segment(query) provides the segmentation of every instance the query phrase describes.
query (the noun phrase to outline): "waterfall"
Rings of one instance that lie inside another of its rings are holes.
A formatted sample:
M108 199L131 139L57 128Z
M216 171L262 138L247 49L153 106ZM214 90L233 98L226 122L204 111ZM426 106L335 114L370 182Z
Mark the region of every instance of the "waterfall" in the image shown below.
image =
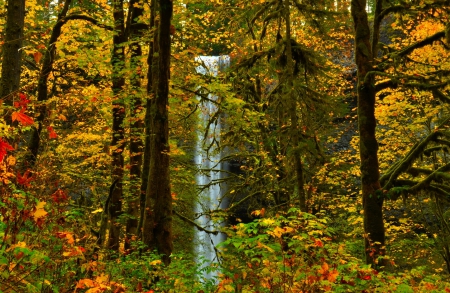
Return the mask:
M221 197L224 187L217 183L223 176L220 171L223 167L220 161L221 157L220 152L215 151L215 142L220 142L220 135L221 125L219 116L217 123L208 124L209 119L216 113L217 107L213 102L205 101L201 103L199 121L201 121L202 131L198 131L195 152L195 163L201 171L196 176L196 182L199 187L205 187L201 193L200 198L195 210L196 214L203 214L208 211L215 210L222 208L221 203ZM209 280L216 276L217 272L211 271L207 271L211 264L218 263L215 247L217 244L225 240L225 235L220 232L216 235L197 230L195 236L196 242L196 247L197 263L201 263L204 271L203 275L204 281ZM217 76L220 70L229 66L230 60L228 56L200 56L195 59L203 65L196 67L196 72L206 75ZM208 230L218 230L223 223L214 222L206 216L201 216L198 220L198 224ZM205 147L214 144L207 155ZM209 95L208 99L215 101L217 97ZM206 138L203 137L207 126L208 134Z

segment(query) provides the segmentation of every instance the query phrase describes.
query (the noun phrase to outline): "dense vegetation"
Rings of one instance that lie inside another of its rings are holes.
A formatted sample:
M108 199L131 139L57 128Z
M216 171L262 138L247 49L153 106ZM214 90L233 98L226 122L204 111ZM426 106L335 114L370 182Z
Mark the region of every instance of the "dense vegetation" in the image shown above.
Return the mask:
M0 102L0 292L450 292L450 129L450 6L447 0L185 0L0 0L1 53ZM212 259L201 255L200 231L210 243L213 235L226 234L226 240L215 244ZM229 56L215 74L206 74L206 61L198 56ZM205 194L212 191L219 194L218 202L208 203ZM211 159L208 169L201 161Z

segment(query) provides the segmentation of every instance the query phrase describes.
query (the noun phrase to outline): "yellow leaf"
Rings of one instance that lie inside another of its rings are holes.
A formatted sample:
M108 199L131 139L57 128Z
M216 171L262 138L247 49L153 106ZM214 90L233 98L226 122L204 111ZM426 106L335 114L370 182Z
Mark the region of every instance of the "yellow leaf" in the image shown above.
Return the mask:
M37 206L36 204L36 209L43 209L46 203L47 202L38 202Z
M13 245L9 247L6 251L10 251L18 247L21 248L25 248L26 246L26 242L24 242L18 241L18 243Z
M33 214L34 219L36 220L42 217L44 217L48 214L45 210L44 207L46 203L47 202L39 202L36 206L36 210Z
M280 228L281 227L276 227L272 232L271 234L276 236L277 238L281 238L282 234L285 232L284 229Z
M150 261L150 265L156 265L161 264L161 260L155 260L151 262Z
M95 210L92 212L90 213L94 213L92 214L103 212L103 208L98 208L100 209Z
M109 277L107 275L103 274L100 274L102 275L96 277L95 281L98 283L103 284L107 284L109 281Z
M16 160L14 156L8 156L7 161L8 165L10 166L14 166L16 164Z

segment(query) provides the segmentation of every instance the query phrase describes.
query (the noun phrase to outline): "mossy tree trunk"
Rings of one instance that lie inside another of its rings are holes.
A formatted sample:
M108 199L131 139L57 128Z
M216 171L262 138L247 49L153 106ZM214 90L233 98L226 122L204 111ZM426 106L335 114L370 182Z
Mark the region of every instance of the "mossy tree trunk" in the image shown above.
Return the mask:
M20 85L21 63L21 56L22 52L21 49L23 42L24 21L25 13L25 0L7 0L7 12L5 38L2 50L3 50L1 75L0 86L0 99L4 100L6 105L11 106L13 105L14 95L19 89ZM8 118L6 123L12 123Z
M171 21L173 10L173 2L170 0L158 0L159 16L157 43L157 48L154 52L158 52L154 58L151 70L153 71L153 95L150 99L150 107L148 108L150 119L150 131L149 135L150 141L150 159L148 183L146 194L146 208L145 217L143 225L143 241L151 249L157 249L158 253L163 254L163 261L166 265L170 263L170 256L173 250L172 235L172 198L170 189L169 166L169 129L168 125L169 119L168 107L170 66L171 38L170 31Z
M141 192L141 174L143 147L143 143L141 138L141 134L144 129L144 124L139 115L142 110L141 91L141 81L142 75L140 69L140 59L142 55L142 49L140 43L140 38L142 37L143 29L147 27L138 20L143 14L143 5L142 1L136 0L129 1L129 19L127 22L129 29L130 40L131 62L130 66L132 71L130 80L131 90L131 101L130 118L131 122L130 139L130 179L132 187L130 196L132 197L127 201L128 205L127 213L128 217L126 225L126 232L125 249L130 249L130 239L138 234L138 227L139 211Z
M151 109L151 99L154 95L153 88L154 88L153 84L154 80L153 76L157 76L157 55L159 51L158 46L158 31L155 23L156 9L156 0L150 0L150 19L149 24L150 28L153 33L149 46L149 51L147 59L148 70L147 75L147 97L145 105L146 112L145 117L145 125L144 148L141 179L141 186L140 190L141 194L140 201L140 215L138 227L138 233L141 239L143 236L143 232L144 220L152 222L150 210L146 210L146 193L149 179L150 159L150 152L151 112L147 109ZM146 237L150 237L147 232Z
M296 186L298 191L299 201L299 207L302 212L307 212L306 195L304 188L303 168L301 158L299 146L299 129L297 113L297 99L294 90L294 64L291 41L290 3L289 0L284 0L284 16L286 24L286 46L287 68L287 84L286 95L289 114L291 122L292 146L292 156L294 163L294 169L296 180Z
M118 251L119 247L120 233L121 226L118 220L122 211L123 187L124 163L123 151L124 149L124 128L123 124L125 116L125 108L122 90L125 84L125 80L123 70L125 65L124 44L126 42L124 18L123 0L113 0L113 6L114 28L113 46L111 59L112 65L112 90L114 97L112 105L113 116L112 135L111 147L112 157L112 179L116 183L112 191L108 208L109 222L109 235L107 247L109 249Z
M351 5L351 13L354 21L355 35L355 60L358 72L357 90L358 100L358 122L360 138L360 149L362 192L364 215L365 244L366 262L370 264L377 265L378 257L385 254L385 232L383 218L383 198L381 190L379 178L378 145L375 133L376 129L375 108L375 100L376 94L374 77L368 73L374 65L374 56L377 51L376 47L379 31L375 28L372 40L366 9L366 0L352 0ZM378 1L377 7L381 8L381 1ZM372 46L372 41L376 46Z

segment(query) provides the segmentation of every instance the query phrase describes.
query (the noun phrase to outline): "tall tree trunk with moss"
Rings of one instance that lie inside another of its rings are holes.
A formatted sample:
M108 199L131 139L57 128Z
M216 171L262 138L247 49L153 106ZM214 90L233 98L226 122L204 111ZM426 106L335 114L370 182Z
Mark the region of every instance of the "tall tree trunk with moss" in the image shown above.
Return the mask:
M140 43L143 30L146 26L138 20L143 14L143 1L133 0L129 2L129 19L127 23L129 30L131 58L131 78L130 82L131 88L131 101L130 118L131 122L130 137L130 172L131 190L130 194L131 198L127 200L128 206L127 212L128 216L126 227L126 232L125 249L130 249L130 239L138 234L138 227L139 211L141 192L141 174L143 147L143 143L141 138L141 134L144 129L144 124L139 116L142 110L141 91L141 81L142 76L140 68L140 59L142 55L142 49Z
M19 90L20 84L21 62L21 56L22 52L21 49L23 42L25 7L25 0L7 0L7 8L6 29L4 42L2 50L3 50L1 75L0 86L0 99L5 101L5 105L12 106L13 104L14 94ZM8 118L6 123L11 123Z
M302 212L307 212L306 198L306 194L304 190L303 168L301 160L299 145L299 129L297 113L297 104L294 89L294 63L292 51L291 38L290 6L289 0L284 0L284 15L286 26L286 42L287 72L287 83L286 96L289 114L291 122L292 155L294 163L294 169L296 180L296 185L299 197L299 207Z
M144 220L149 222L145 225L148 227L153 223L151 209L146 207L146 193L148 185L150 164L150 150L151 118L151 114L150 110L152 102L152 97L154 97L154 86L153 84L154 80L153 76L157 76L157 60L158 62L157 54L159 50L158 43L158 30L155 22L156 12L156 0L150 0L150 18L149 25L152 33L147 60L148 69L147 76L147 96L145 106L146 111L145 116L145 125L144 148L141 181L141 186L140 193L141 191L140 204L140 215L138 227L138 234L141 239L143 239L143 234ZM145 236L148 239L144 242L151 243L152 236L147 232Z
M379 35L379 30L375 22L372 41L366 9L366 0L352 0L351 5L351 13L354 21L355 37L355 60L358 72L357 90L358 100L358 120L360 139L360 149L362 192L364 215L365 242L366 262L376 266L379 257L385 254L385 232L383 218L383 196L381 190L379 178L378 145L375 132L376 128L375 109L375 100L376 94L374 76L368 73L374 65L374 52L377 52L377 47ZM381 1L377 1L376 9L381 10Z
M108 209L109 219L109 235L107 248L118 251L119 247L120 234L121 226L118 220L122 211L123 187L124 161L123 153L124 147L124 128L123 124L125 116L125 107L122 95L122 90L125 84L125 79L123 74L123 70L125 62L124 45L126 41L124 20L123 0L113 0L113 6L114 28L113 46L111 59L112 65L112 91L114 96L112 106L113 115L112 136L111 146L112 158L112 179L116 183L112 191Z
M153 75L154 83L153 81L155 95L150 99L150 108L146 110L150 112L150 155L149 178L146 193L146 211L145 216L150 215L151 221L144 219L143 234L144 243L151 248L156 248L159 253L163 255L163 261L166 265L170 263L170 256L173 250L172 235L172 199L170 189L169 166L170 159L169 154L169 129L168 124L169 120L168 113L169 82L170 74L170 62L171 42L170 29L173 10L173 2L170 0L158 0L159 10L158 40L159 54L157 55L158 61L158 66L157 77Z

